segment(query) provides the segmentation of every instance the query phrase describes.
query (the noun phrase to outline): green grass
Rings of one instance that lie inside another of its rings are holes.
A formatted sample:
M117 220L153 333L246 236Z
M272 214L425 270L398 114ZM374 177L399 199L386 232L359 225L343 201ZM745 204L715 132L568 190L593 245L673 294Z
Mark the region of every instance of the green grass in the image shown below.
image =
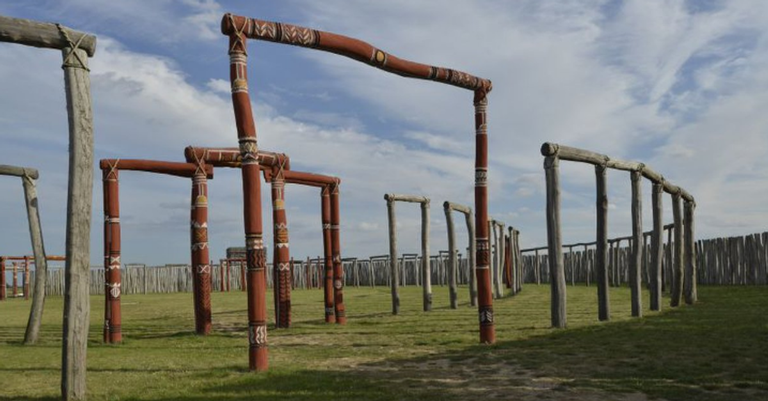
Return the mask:
M88 356L88 400L237 400L266 399L297 400L377 400L410 399L428 400L479 399L645 399L639 394L671 400L745 400L768 399L768 288L746 287L702 287L699 304L657 313L645 312L645 318L631 319L628 288L611 289L612 322L597 322L596 287L568 287L568 330L549 329L549 286L527 285L521 294L494 302L498 344L491 346L478 345L477 310L462 302L458 310L448 309L447 287L434 287L435 310L421 313L421 289L414 287L401 288L401 315L391 316L388 288L344 289L349 321L346 326L324 324L321 290L294 290L293 295L293 329L270 331L270 371L258 374L247 372L246 307L244 292L213 293L214 334L204 337L193 335L192 294L123 295L123 345L101 345L102 297L92 296L91 329ZM56 400L59 396L62 298L52 297L47 301L41 341L37 346L21 346L30 302L15 299L0 303L0 400ZM466 287L459 294L466 302Z

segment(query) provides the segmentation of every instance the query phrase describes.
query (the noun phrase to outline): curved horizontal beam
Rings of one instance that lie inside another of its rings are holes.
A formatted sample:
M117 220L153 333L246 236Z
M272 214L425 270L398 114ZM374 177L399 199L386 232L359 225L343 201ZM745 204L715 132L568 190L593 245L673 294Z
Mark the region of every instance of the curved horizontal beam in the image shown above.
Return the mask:
M340 184L341 180L337 177L311 173L288 170L283 170L282 174L286 183L318 187L323 187L335 184ZM274 172L270 169L261 168L266 182L271 182L274 175Z
M460 212L466 215L470 215L472 212L472 208L468 206L455 203L449 201L445 201L443 204L445 210L446 209L453 210L459 212Z
M7 165L0 165L0 175L11 176L22 177L26 175L33 179L39 179L39 174L38 170L33 168L29 168Z
M242 159L239 148L212 148L187 146L184 151L185 160L189 163L194 163L199 159L215 167L221 167L240 168ZM260 166L265 166L270 167L278 165L281 157L285 160L285 169L290 169L290 159L287 154L260 150L259 149L258 154Z
M101 170L109 170L113 168L119 170L141 171L146 172L189 178L193 177L198 167L196 164L190 163L171 162L150 160L126 159L101 159L99 165ZM207 179L213 179L213 166L206 164L204 167Z
M490 80L478 77L461 71L418 63L396 57L381 50L363 41L345 36L289 24L259 20L259 19L237 16L228 13L223 16L221 23L221 31L225 36L238 35L240 30L247 38L274 42L321 50L345 56L391 73L406 77L435 81L474 91L491 92L492 84Z
M424 196L407 195L399 194L385 194L384 199L389 202L400 201L404 202L419 203L423 203L430 204L430 199Z
M13 18L0 15L0 42L16 43L35 47L57 49L61 49L70 47L69 43L59 30L56 24L17 18ZM62 30L67 33L70 39L76 43L80 41L79 48L85 51L89 57L93 57L96 47L96 37L92 35L77 31L61 26Z
M656 172L643 163L610 158L609 156L587 150L567 146L548 142L544 142L541 147L541 155L547 157L557 155L560 159L597 165L603 165L609 168L626 171L639 171L644 177L653 182L662 184L664 191L670 194L680 193L683 199L688 202L694 202L694 197L682 188L666 181L662 175Z

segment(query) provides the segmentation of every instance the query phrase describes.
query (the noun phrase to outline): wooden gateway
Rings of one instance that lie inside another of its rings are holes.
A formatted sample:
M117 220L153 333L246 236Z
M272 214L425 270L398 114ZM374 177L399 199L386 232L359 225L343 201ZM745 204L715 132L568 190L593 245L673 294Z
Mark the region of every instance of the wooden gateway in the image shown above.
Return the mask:
M248 88L247 57L247 38L262 40L316 49L342 55L392 73L407 77L436 81L473 91L476 135L475 200L477 235L477 266L476 271L478 282L480 337L482 343L495 343L495 331L493 321L493 303L490 290L489 264L487 192L487 95L492 89L491 81L455 70L416 63L396 57L359 40L331 33L288 24L265 21L225 13L221 25L221 32L229 38L228 50L230 57L230 78L233 104L240 152L242 157L242 170L244 205L244 216L249 282L248 325L249 335L249 369L254 370L266 370L268 365L267 350L266 308L263 298L250 297L251 291L262 292L265 285L266 255L264 255L260 181L256 177L259 173L259 164L257 136Z

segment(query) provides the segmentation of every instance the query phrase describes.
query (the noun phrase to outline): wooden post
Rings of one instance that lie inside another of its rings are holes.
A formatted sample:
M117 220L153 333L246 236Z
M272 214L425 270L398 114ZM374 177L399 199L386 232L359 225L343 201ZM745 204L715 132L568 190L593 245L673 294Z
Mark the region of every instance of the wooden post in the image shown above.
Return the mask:
M467 208L467 212L465 214L465 222L467 227L469 247L468 252L468 267L470 280L469 288L470 306L477 306L478 300L476 265L476 257L477 253L476 248L477 243L476 241L476 237L474 217L470 208Z
M478 309L480 324L480 343L495 344L495 331L492 293L489 267L490 259L490 253L488 223L488 205L487 182L488 160L487 150L488 146L487 123L487 90L475 90L474 100L476 137L475 180L475 205L476 209L475 222L477 231L476 235L476 274L478 290Z
M29 301L29 294L30 264L29 257L24 255L23 266L23 275L22 273L23 287L22 285L23 291L24 299Z
M632 240L633 244L631 251L632 253L629 265L629 283L631 291L631 313L633 317L642 317L641 288L641 276L642 256L644 251L643 242L642 209L641 174L640 170L631 172L631 193L632 199L631 203L633 238Z
M545 157L544 165L546 176L547 200L547 220L548 246L551 288L551 325L556 328L565 328L567 323L566 310L566 287L559 219L560 209L559 199L560 195L558 166L559 162L557 155Z
M291 299L289 235L285 205L285 180L283 174L283 166L272 167L271 188L273 219L273 240L274 244L273 269L273 290L275 297L275 328L289 328L291 324Z
M684 257L683 250L683 235L681 203L681 193L676 193L672 195L672 201L674 228L673 273L673 277L671 299L671 307L675 307L679 306L682 294L683 282Z
M340 213L339 198L340 194L339 187L340 182L337 178L335 183L331 185L331 192L330 196L331 206L331 228L332 250L333 269L334 309L336 323L342 325L346 324L346 319L345 306L343 300L344 273L340 251Z
M105 308L104 341L108 343L120 343L122 338L121 327L121 258L121 238L119 198L119 172L117 163L102 171L103 191L104 224Z
M13 274L12 277L12 293L14 299L18 296L18 266L17 262L13 262L12 265Z
M325 186L321 192L322 217L323 227L324 259L324 278L323 282L325 310L325 323L335 323L335 315L333 291L333 269L332 250L333 246L332 233L332 222L331 201L330 196L331 190L330 186Z
M541 281L540 273L540 261L539 250L537 249L535 250L534 263L534 270L535 280L537 285L540 285Z
M399 312L400 301L399 300L399 291L398 287L399 283L399 270L397 254L396 220L395 207L395 202L389 198L389 194L386 194L384 197L387 202L389 237L390 259L390 278L392 305L392 314L396 316Z
M263 242L261 200L261 181L259 175L259 165L256 129L253 118L250 99L248 92L246 38L243 32L248 31L251 23L248 19L242 20L240 26L236 26L230 15L231 31L224 33L229 35L230 77L233 105L242 160L241 164L244 202L244 221L248 275L248 313L249 369L253 371L265 371L268 367L268 349L266 319L266 254Z
M35 264L35 278L33 299L28 322L25 334L24 344L33 344L37 342L43 313L46 292L45 290L47 278L47 261L42 233L42 229L39 216L39 205L36 191L35 174L28 174L25 169L25 174L21 177L24 189L29 229ZM27 283L27 288L25 288L25 297L28 298L29 288ZM29 265L29 260L25 262Z
M420 203L421 207L421 231L422 255L421 278L423 298L423 311L431 311L432 307L431 269L430 266L430 243L429 239L430 221L429 213L430 209L430 200L426 198L426 201Z
M6 285L7 287L6 280L6 259L4 256L0 256L0 301L6 300Z
M210 295L211 289L211 267L209 259L208 226L207 177L204 162L198 161L196 170L192 178L191 203L191 225L190 229L191 249L191 265L194 276L193 281L193 289L195 308L195 327L197 335L206 335L210 333L212 324Z
M685 226L684 243L685 276L684 285L684 295L686 304L694 304L697 300L697 272L696 274L697 267L695 251L694 226L694 213L696 205L694 201L686 201L684 204L684 228ZM749 265L752 270L758 263L755 261Z
M660 183L653 183L652 188L652 201L653 231L651 237L651 282L650 291L651 295L650 308L653 311L660 311L662 302L662 273L663 251L663 205L662 201L663 191L663 185Z
M458 309L456 274L457 269L456 250L454 225L452 217L452 211L450 206L450 202L446 201L443 205L446 219L448 240L449 264L449 300L451 309Z

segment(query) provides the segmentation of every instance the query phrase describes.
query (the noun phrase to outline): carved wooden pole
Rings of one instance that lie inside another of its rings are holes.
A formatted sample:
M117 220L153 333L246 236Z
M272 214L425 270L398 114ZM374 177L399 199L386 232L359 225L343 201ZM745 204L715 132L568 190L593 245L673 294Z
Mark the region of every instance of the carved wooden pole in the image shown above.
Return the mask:
M684 274L683 275L684 265L683 240L683 233L681 203L681 195L679 192L672 195L672 202L674 227L673 272L673 277L671 299L671 307L675 307L679 306L682 294Z
M651 237L651 283L650 290L651 294L650 309L653 311L660 311L662 302L662 284L663 240L663 205L662 201L663 187L662 183L652 183L652 201L653 231Z
M324 280L323 280L325 312L325 323L335 323L335 314L333 292L333 244L331 228L332 228L331 217L331 203L330 196L331 190L330 186L325 186L321 192L322 221L323 227L324 259Z
M633 317L642 317L641 286L641 273L642 259L644 251L643 242L642 209L641 174L640 170L631 172L631 193L632 199L631 203L633 238L632 237L633 246L631 250L632 254L629 266L629 278L631 293L631 313Z
M121 238L119 196L119 162L115 161L102 169L103 188L104 222L104 231L105 235L104 242L105 290L105 311L104 342L109 343L118 343L122 341L121 321Z
M6 285L7 287L6 280L6 259L4 256L0 256L0 301L6 300Z
M476 235L476 274L478 290L478 309L480 325L480 343L495 344L495 331L492 293L489 267L490 263L490 250L488 224L488 207L487 182L488 160L487 150L488 146L487 123L486 111L488 103L486 90L476 90L474 97L476 140L475 178L475 201L476 211L475 222L477 231Z
M257 138L248 91L247 74L246 32L253 29L249 19L243 19L238 26L229 14L222 22L222 32L229 35L230 75L232 97L242 161L241 165L243 186L245 231L248 275L248 322L249 344L249 369L259 371L267 370L268 364L266 313L266 256L263 243L262 230L261 195ZM225 23L229 23L229 29L225 29Z
M449 281L449 291L450 309L458 309L457 294L457 285L456 280L457 262L456 255L455 234L454 225L452 217L452 211L450 206L450 202L446 201L444 204L444 210L446 218L448 240L449 262L449 268L450 272Z
M595 260L597 288L598 292L598 316L600 321L606 321L610 320L609 287L608 262L609 258L608 254L609 250L608 241L608 202L607 191L606 168L604 164L595 165L596 181L596 232L597 236L596 241L596 251Z
M398 283L399 285L399 270L397 254L396 220L395 207L395 201L389 198L389 194L385 194L384 198L387 202L389 237L390 259L390 273L391 277L390 282L391 288L392 308L392 312L395 316L398 314L400 305Z
M560 231L560 201L559 174L558 169L559 159L556 154L545 158L544 165L546 176L547 198L547 218L548 246L551 288L551 323L554 328L565 328L567 323L566 310L566 287L562 248L562 243Z
M332 249L333 271L334 307L337 324L346 324L346 319L345 306L343 300L343 268L340 250L340 221L339 198L339 187L340 181L337 179L331 187L330 195L331 205L331 229Z
M208 335L211 330L212 318L210 293L211 289L211 266L209 260L208 225L208 195L207 176L204 162L200 161L192 179L191 202L191 225L190 230L192 267L194 276L193 285L194 289L195 317L195 330L198 335Z
M274 261L273 268L274 285L273 289L276 301L275 306L275 320L277 328L289 328L291 324L291 303L289 234L285 206L285 179L283 173L284 165L272 168L271 187L273 218Z
M686 304L694 304L697 300L697 284L695 244L694 232L694 213L696 205L694 201L686 201L684 204L684 228L685 226L684 241L685 276L684 285L684 295Z

